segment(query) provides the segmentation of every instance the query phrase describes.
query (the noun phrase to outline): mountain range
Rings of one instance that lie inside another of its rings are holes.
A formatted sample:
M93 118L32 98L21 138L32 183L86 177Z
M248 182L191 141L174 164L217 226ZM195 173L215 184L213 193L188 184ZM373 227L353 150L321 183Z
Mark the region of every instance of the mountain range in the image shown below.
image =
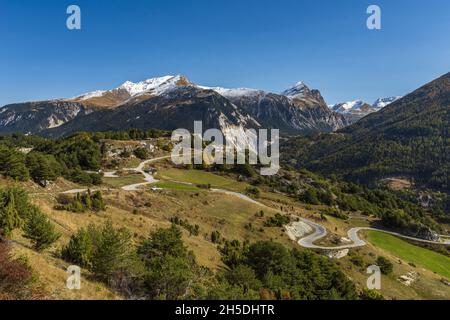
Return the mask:
M382 110L368 115L354 124L329 135L319 135L311 139L293 138L282 147L281 155L285 157L284 161L290 164L326 174L336 174L359 183L369 183L384 178L395 176L407 177L419 185L450 191L450 73L448 73L386 106Z
M58 136L69 135L77 131L91 131L122 130L132 128L153 128L169 130L180 128L192 129L194 120L202 120L205 128L216 128L226 131L242 132L245 128L278 128L284 134L308 134L320 132L331 132L346 126L350 123L345 116L329 109L319 91L310 89L302 81L279 94L253 89L240 88L236 89L214 88L206 87L195 84L185 77L179 75L154 78L136 83L128 81L115 89L94 91L73 98L11 104L0 108L0 133L12 133L17 132Z
M373 104L369 104L362 100L357 100L340 103L333 105L329 106L333 111L344 115L348 122L354 123L361 119L369 114L380 111L381 109L394 102L401 98L401 96L393 96L395 97L380 98L376 100Z

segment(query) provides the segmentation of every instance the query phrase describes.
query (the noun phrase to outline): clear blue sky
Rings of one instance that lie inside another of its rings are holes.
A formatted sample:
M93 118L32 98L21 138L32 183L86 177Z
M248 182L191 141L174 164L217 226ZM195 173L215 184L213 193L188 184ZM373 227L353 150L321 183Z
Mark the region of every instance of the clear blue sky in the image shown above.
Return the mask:
M0 4L0 105L14 102L72 96L93 90L114 88L127 80L135 81L168 74L183 74L196 83L212 86L241 87L253 87L278 92L302 79L311 87L320 89L329 104L359 98L372 102L379 96L402 95L438 76L450 71L450 1L446 0L244 0L53 0L2 0ZM71 4L80 5L82 12L82 31L70 31L66 29L66 7ZM369 4L379 4L382 10L382 31L371 31L366 28L366 10Z

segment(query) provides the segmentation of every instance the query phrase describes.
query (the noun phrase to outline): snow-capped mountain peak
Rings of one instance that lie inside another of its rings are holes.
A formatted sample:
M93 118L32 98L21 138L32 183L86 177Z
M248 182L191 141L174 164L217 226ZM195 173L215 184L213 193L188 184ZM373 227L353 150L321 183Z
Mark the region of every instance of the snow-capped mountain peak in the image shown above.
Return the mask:
M86 100L101 97L108 93L112 93L125 90L131 98L145 93L149 93L157 95L171 90L181 85L187 85L191 84L189 80L185 77L180 75L174 76L169 75L160 77L152 78L142 81L136 83L129 81L124 82L123 84L116 88L111 90L99 90L83 94L72 99L81 100Z
M377 109L381 109L403 97L399 96L393 96L395 97L380 98L375 101L372 106L372 107Z
M216 87L212 87L198 86L199 88L207 90L212 90L223 96L227 98L237 98L245 96L254 96L264 92L262 91L257 89L245 88L230 88Z
M74 98L72 99L87 100L93 98L100 97L105 93L108 91L102 90L95 90L97 91L90 92Z
M336 112L341 113L351 113L360 111L363 106L368 106L366 105L368 104L361 100L353 100L355 101L351 101L337 104L332 106L331 109Z
M131 96L136 96L146 92L150 92L156 94L160 94L165 92L178 86L181 81L183 84L187 84L189 81L184 77L180 75L174 76L170 76L166 76L148 79L140 82L134 83L130 81L127 81L118 88L116 89L123 89L127 91Z
M299 81L293 86L282 92L281 95L282 95L293 98L297 97L301 97L305 95L305 93L309 91L309 89L307 85L302 81Z

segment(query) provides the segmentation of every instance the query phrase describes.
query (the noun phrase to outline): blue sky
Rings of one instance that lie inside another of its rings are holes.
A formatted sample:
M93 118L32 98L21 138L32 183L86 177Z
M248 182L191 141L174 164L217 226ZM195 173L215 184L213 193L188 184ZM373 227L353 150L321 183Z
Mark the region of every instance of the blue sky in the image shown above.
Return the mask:
M2 0L0 8L0 105L15 102L72 96L93 90L114 88L127 80L135 81L168 74L183 74L193 81L203 85L233 87L252 87L278 92L301 80L321 91L328 103L333 103L360 98L371 102L381 96L402 95L435 78L450 71L450 0L398 0L392 1L370 0L183 0L53 0ZM371 31L366 28L366 10L369 4L378 4L382 10L382 31ZM80 5L82 12L82 31L69 31L66 27L66 8L72 4Z

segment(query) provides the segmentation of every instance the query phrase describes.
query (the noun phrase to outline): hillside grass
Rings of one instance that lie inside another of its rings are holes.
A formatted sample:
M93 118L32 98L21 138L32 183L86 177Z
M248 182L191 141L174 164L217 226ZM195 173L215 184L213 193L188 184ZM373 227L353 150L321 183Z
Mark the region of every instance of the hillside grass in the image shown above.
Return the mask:
M446 278L450 278L450 258L430 250L415 246L394 236L385 233L373 231L369 231L367 234L368 241L380 248L387 251L400 258L406 261L430 270Z
M221 188L237 191L244 191L248 185L245 183L235 181L235 180L212 173L199 170L185 170L174 168L170 168L159 173L158 176L163 179L179 181L195 184L210 184L212 187Z
M120 188L127 185L138 184L136 183L146 182L144 181L144 177L142 174L138 173L136 174L131 174L119 177L103 177L102 179L104 184L109 187L114 188Z

